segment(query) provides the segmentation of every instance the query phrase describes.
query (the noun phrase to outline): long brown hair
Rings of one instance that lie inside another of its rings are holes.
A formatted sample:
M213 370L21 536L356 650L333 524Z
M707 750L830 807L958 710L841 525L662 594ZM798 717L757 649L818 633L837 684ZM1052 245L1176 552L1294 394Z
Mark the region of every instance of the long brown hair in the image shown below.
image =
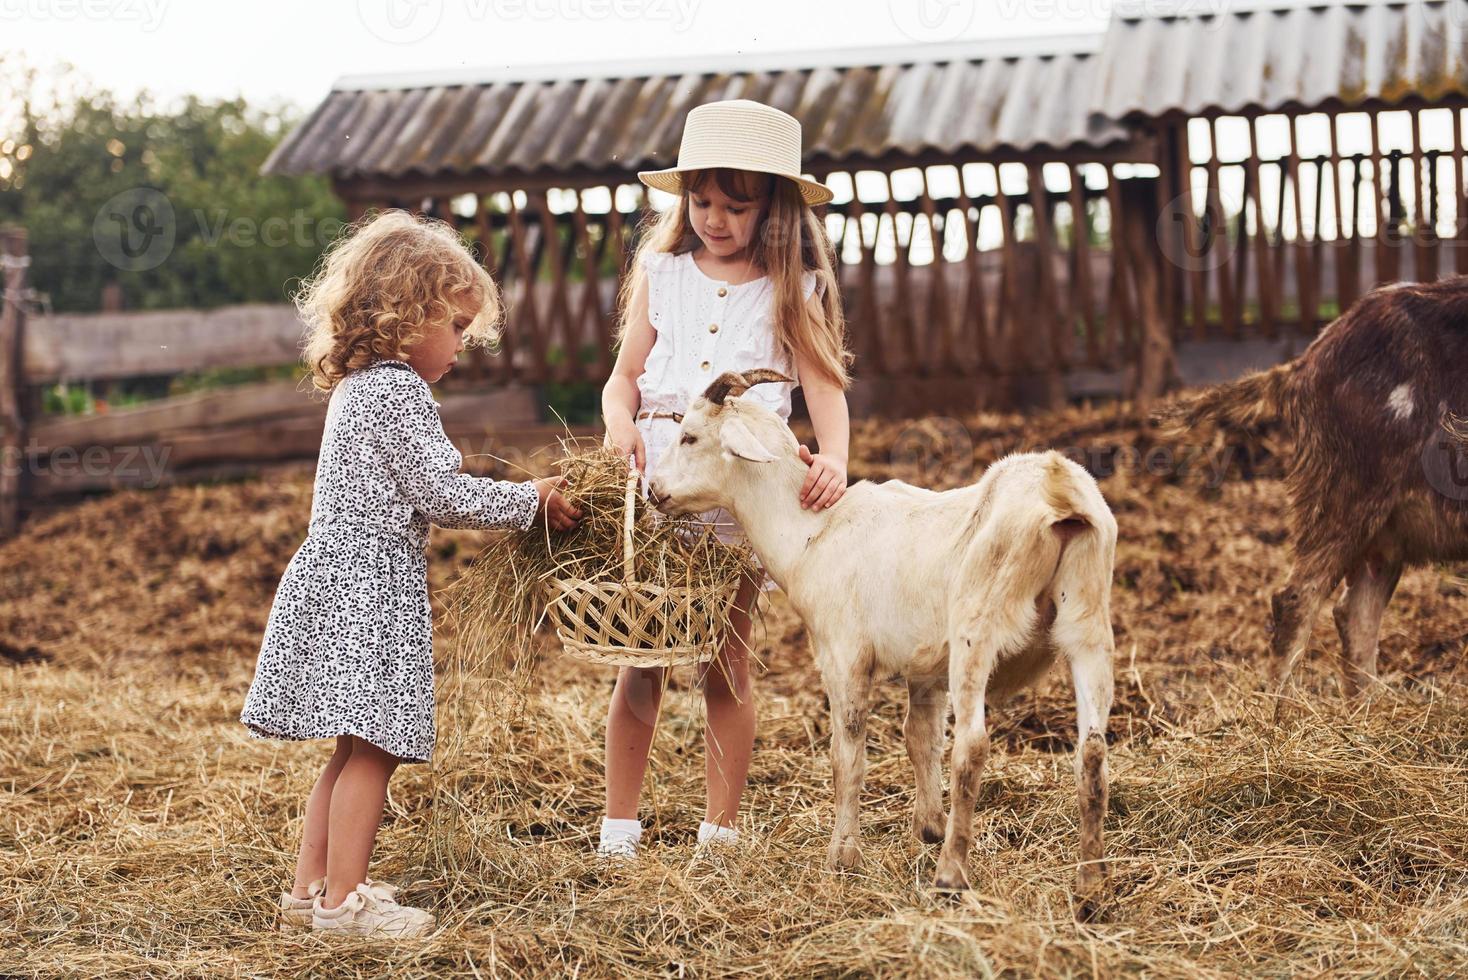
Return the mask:
M727 196L738 201L759 201L761 210L753 241L753 262L771 279L774 289L774 322L777 342L790 357L816 365L827 378L844 389L850 385L849 366L853 358L845 343L845 324L835 270L836 254L822 221L802 199L798 184L779 176L720 168L685 172L682 177L683 192L673 207L647 215L640 230L641 239L620 294L621 316L618 339L625 335L631 314L631 294L634 281L644 273L644 256L650 252L688 253L701 245L689 218L688 196L712 179ZM801 282L804 271L815 272L824 321L813 325L806 309Z

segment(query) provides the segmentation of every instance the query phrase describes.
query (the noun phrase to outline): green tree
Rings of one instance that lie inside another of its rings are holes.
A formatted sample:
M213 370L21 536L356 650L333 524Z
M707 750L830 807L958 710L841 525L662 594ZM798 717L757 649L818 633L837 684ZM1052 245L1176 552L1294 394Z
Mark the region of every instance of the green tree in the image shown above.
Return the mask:
M252 107L242 99L211 101L190 97L164 108L146 93L125 104L109 92L78 82L73 69L62 65L49 76L14 59L0 59L0 87L23 94L0 119L0 223L20 224L30 231L31 282L59 312L98 310L106 283L116 282L128 309L207 307L250 301L286 301L293 281L308 273L345 218L343 209L323 177L259 177L259 165L298 116L293 106ZM166 203L160 216L149 212L148 221L157 224L161 261L149 268L117 262L106 241L116 220L108 211L139 194Z

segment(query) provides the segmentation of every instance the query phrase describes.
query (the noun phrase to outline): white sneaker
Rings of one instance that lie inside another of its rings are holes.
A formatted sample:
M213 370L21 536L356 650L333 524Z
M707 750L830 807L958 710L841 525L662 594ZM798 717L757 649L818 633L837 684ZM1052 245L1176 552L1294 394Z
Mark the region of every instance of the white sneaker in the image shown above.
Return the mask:
M323 908L321 895L315 898L312 913L313 931L355 936L388 936L396 938L418 938L428 935L436 925L435 916L426 910L400 905L395 901L396 888L381 882L363 882L347 896L340 906L330 909Z
M697 838L697 847L702 848L724 849L737 848L740 842L740 837L737 829L703 821L700 826Z
M322 877L308 885L308 898L297 899L288 891L282 891L279 903L279 929L283 932L312 928L312 911L315 898L323 892L326 878Z
M615 838L600 843L596 852L598 857L605 860L632 861L638 857L638 842L630 838Z
M639 821L635 818L616 818L604 817L601 823L600 840L597 850L597 856L604 860L631 861L637 858L642 829Z
M309 930L312 926L312 912L315 898L325 891L326 878L322 877L308 885L308 898L297 899L288 891L282 891L279 903L280 915L280 931ZM393 899L398 891L397 887L368 877L365 883L370 887L383 890L387 898Z

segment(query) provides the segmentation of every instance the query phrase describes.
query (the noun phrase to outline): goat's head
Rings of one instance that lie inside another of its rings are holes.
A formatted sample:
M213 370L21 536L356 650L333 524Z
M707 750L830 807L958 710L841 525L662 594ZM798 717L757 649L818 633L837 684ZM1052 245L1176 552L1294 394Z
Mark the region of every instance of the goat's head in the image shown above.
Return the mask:
M794 381L776 370L758 369L741 373L725 372L692 402L684 416L677 443L666 453L648 487L656 506L666 514L686 514L732 505L732 494L752 476L748 468L771 463L785 455L796 457L799 443L779 415L758 404L737 398L755 384Z

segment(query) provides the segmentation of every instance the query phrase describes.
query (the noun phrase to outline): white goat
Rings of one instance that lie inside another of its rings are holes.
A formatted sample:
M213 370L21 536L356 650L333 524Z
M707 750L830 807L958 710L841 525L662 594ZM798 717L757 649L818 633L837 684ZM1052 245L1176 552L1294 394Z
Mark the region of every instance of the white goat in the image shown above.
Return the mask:
M1056 452L1007 456L970 486L939 493L894 480L880 484L857 482L834 507L819 512L800 508L797 495L806 473L794 435L775 413L737 396L756 383L791 380L771 370L723 374L688 408L679 439L650 482L651 498L665 514L693 513L722 505L741 523L755 552L807 625L830 704L836 815L827 861L832 868L855 867L860 861L858 805L863 778L866 722L873 683L891 676L905 677L910 697L904 733L917 784L913 828L922 841L943 844L934 879L939 890L965 890L976 795L990 746L985 724L985 696L997 700L1032 683L1060 654L1069 662L1076 692L1079 735L1075 760L1081 827L1077 887L1084 911L1104 880L1102 821L1107 806L1106 727L1113 693L1109 604L1117 526L1091 475ZM940 769L949 692L955 711L951 809L945 830Z

